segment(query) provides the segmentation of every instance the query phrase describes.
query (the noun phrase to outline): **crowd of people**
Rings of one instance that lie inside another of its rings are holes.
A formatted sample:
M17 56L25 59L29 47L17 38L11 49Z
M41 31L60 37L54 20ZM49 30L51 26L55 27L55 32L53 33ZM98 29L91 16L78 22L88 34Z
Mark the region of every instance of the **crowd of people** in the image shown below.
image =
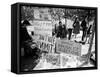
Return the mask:
M92 28L93 25L87 25L89 22L88 23L86 18L83 19L82 21L79 21L79 19L78 18L75 18L75 20L72 22L71 19L66 21L70 23L67 23L67 25L64 24L62 24L62 22L61 21L59 21L59 25L57 26L57 25L55 25L55 29L54 28L53 35L55 35L57 38L64 39L64 38L67 38L68 40L71 40L72 37L72 32L74 36L74 38L77 38L77 34L80 34L80 31L82 31L82 37L81 37L81 42L85 42L85 38L87 38L87 35L90 35L91 34L91 30L92 30L91 28ZM82 22L80 23L80 22ZM67 37L68 36L68 37ZM76 41L76 40L75 41Z

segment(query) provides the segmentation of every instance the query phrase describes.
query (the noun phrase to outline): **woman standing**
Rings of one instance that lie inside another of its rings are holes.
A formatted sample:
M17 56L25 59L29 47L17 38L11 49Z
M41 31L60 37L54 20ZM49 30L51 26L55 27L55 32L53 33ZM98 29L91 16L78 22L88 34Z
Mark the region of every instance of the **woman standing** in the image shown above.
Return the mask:
M76 18L73 25L74 30L73 28L73 32L75 36L75 39L78 33L79 35L80 31L80 26L78 18Z

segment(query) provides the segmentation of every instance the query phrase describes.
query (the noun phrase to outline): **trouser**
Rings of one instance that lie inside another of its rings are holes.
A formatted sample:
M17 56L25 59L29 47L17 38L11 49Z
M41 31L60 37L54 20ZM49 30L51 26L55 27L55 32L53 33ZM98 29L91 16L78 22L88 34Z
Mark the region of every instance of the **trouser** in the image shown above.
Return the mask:
M87 32L85 28L83 31L82 38L82 40L83 42L86 35Z
M68 30L69 34L68 39L69 41L71 39L72 31L72 29L70 27Z

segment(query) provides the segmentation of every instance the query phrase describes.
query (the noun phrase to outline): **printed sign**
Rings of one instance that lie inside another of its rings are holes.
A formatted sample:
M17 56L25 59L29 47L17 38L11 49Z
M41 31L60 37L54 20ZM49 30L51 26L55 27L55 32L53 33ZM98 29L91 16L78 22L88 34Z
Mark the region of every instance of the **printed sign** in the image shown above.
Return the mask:
M57 39L56 47L56 51L61 53L64 52L62 53L72 54L77 56L81 56L81 44L73 42L74 41L64 40Z
M50 21L37 20L33 20L32 25L34 26L34 30L35 34L42 34L40 35L44 34L47 35L52 36L52 22Z

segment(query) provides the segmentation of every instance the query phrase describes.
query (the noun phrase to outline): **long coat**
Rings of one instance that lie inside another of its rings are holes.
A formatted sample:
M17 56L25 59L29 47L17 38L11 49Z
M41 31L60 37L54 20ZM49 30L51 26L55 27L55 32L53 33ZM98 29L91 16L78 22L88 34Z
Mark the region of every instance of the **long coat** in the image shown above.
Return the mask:
M57 37L64 38L65 38L67 33L65 25L61 26L58 26L57 31Z
M74 28L73 33L75 34L79 34L80 32L80 26L79 21L76 21L73 25Z
M27 41L31 40L31 38L28 33L26 28L20 28L20 42L22 46L24 42Z

